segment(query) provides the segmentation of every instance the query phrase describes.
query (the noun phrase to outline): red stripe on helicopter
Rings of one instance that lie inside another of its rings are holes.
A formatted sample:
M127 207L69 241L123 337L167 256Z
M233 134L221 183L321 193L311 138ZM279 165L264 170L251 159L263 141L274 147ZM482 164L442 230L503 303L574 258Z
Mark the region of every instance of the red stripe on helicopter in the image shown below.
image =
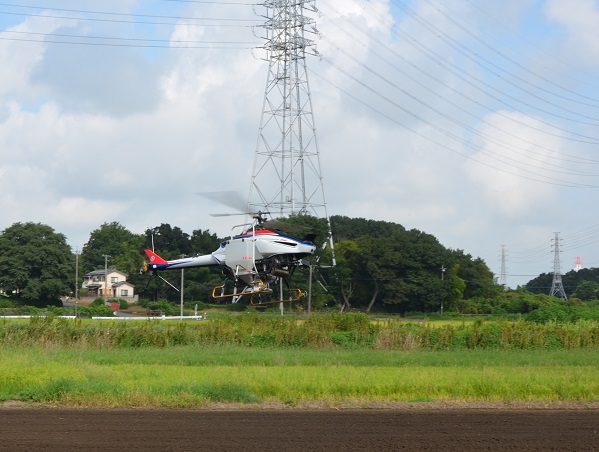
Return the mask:
M244 234L241 235L241 237L246 237L254 235L279 235L279 234L273 231L267 230L256 230L254 233L250 232L248 232Z

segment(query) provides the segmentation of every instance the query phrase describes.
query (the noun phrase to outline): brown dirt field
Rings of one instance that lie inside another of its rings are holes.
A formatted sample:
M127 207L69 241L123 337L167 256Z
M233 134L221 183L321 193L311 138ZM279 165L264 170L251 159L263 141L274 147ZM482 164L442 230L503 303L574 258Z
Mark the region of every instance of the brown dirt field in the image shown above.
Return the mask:
M326 450L363 451L403 450L410 451L477 451L484 450L505 451L599 451L599 411L595 406L575 405L557 405L549 407L540 405L470 405L442 406L434 404L405 404L386 409L337 409L329 407L284 409L271 407L247 410L240 407L216 406L201 410L156 410L134 409L123 410L41 407L33 408L14 403L4 403L0 408L0 451L178 451L322 451Z

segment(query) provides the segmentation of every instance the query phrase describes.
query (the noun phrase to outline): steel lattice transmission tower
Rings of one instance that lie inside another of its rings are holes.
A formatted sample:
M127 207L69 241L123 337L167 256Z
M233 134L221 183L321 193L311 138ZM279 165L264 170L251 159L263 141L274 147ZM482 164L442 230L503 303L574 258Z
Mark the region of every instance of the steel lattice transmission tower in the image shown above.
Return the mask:
M560 265L560 245L559 232L555 232L555 238L553 239L554 257L554 268L552 284L551 289L549 295L554 296L560 297L565 300L567 300L567 296L564 289L562 282L561 272Z
M506 259L507 261L506 245L501 245L501 265L499 283L503 288L504 291L507 291L507 280Z
M274 215L284 216L290 214L308 214L329 220L326 204L320 162L306 60L307 55L318 55L314 42L305 36L317 34L313 18L308 16L317 12L314 0L267 0L262 4L266 9L266 41L263 48L266 52L269 67L248 201L250 211L265 210Z

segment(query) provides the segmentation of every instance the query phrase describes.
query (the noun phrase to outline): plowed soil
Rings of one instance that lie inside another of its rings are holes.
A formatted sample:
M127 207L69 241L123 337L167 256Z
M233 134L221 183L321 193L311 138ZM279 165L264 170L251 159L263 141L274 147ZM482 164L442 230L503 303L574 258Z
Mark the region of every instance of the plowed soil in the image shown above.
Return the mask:
M19 451L194 451L378 451L395 450L418 451L479 451L483 450L544 451L599 451L599 411L595 408L537 408L529 409L457 407L448 409L407 407L398 409L254 409L250 410L221 408L217 410L127 410L8 407L0 408L0 452Z

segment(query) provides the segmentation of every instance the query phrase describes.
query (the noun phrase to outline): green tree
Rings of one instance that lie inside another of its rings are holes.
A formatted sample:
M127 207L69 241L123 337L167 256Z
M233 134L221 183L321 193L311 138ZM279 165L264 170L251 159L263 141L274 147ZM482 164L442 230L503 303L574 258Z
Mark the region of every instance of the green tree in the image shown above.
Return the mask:
M447 306L443 306L445 310L451 310L460 303L464 296L464 292L466 287L466 283L463 279L458 276L459 272L460 264L454 264L450 269L448 277L450 282L451 292L449 298L449 302Z
M390 222L373 220L369 220L362 218L351 218L344 216L332 216L330 220L332 225L334 242L355 239L364 236L370 236L376 238L389 237L398 232L406 232L403 226Z
M331 218L334 238L344 238L335 244L338 261L338 274L343 276L336 290L343 298L344 309L348 309L350 297L352 306L370 310L376 306L403 313L410 311L437 311L454 307L463 298L473 296L491 296L497 293L497 288L493 281L493 275L482 259L474 259L460 250L456 251L448 250L432 235L415 229L407 230L400 225L386 222L335 216Z
M145 231L145 248L153 249L161 256L168 259L178 259L183 255L188 256L192 254L192 248L189 234L185 233L178 227L171 227L171 224L164 224Z
M56 232L49 226L38 223L15 223L0 234L0 286L8 293L25 304L41 307L52 305L61 306L60 296L72 292L71 284L74 274L74 257L64 235Z
M562 275L562 282L566 293L568 297L572 296L574 291L576 291L579 285L584 281L599 283L599 268L584 268L577 271L576 270L572 270ZM526 288L533 293L543 293L548 294L552 288L553 273L544 273L526 283Z
M357 282L355 277L356 271L359 267L362 258L359 246L354 240L345 240L335 245L338 266L335 270L335 280L336 291L341 297L340 308L342 312L348 312L351 308L351 300L355 293Z
M105 223L95 230L91 232L89 240L83 247L81 254L80 261L84 272L104 268L105 264L105 256L109 256L108 266L130 274L137 274L141 265L143 258L142 254L143 236L134 234L118 222L113 222L109 223Z
M587 302L596 299L599 292L599 283L594 281L589 281L583 280L577 285L576 290L572 293L571 297L580 299Z
M537 294L543 293L546 294L550 293L552 282L553 275L549 273L542 273L537 277L529 281L525 286L525 287L529 292Z
M451 255L455 262L459 264L459 268L457 276L464 280L466 284L463 294L464 298L481 297L491 298L497 296L502 290L501 286L495 283L493 274L484 261L480 258L475 258L461 250L454 250Z
M190 250L192 254L208 254L218 249L222 240L215 235L217 234L212 234L207 230L204 231L200 229L193 231L190 240Z
M387 237L376 238L369 236L363 236L356 240L359 246L360 252L360 259L356 262L359 267L355 269L357 274L363 276L359 279L366 290L363 302L367 302L366 307L366 312L370 312L372 308L379 300L379 296L385 293L390 283L396 279L398 270L403 266L402 255L399 249L400 245L397 240Z

